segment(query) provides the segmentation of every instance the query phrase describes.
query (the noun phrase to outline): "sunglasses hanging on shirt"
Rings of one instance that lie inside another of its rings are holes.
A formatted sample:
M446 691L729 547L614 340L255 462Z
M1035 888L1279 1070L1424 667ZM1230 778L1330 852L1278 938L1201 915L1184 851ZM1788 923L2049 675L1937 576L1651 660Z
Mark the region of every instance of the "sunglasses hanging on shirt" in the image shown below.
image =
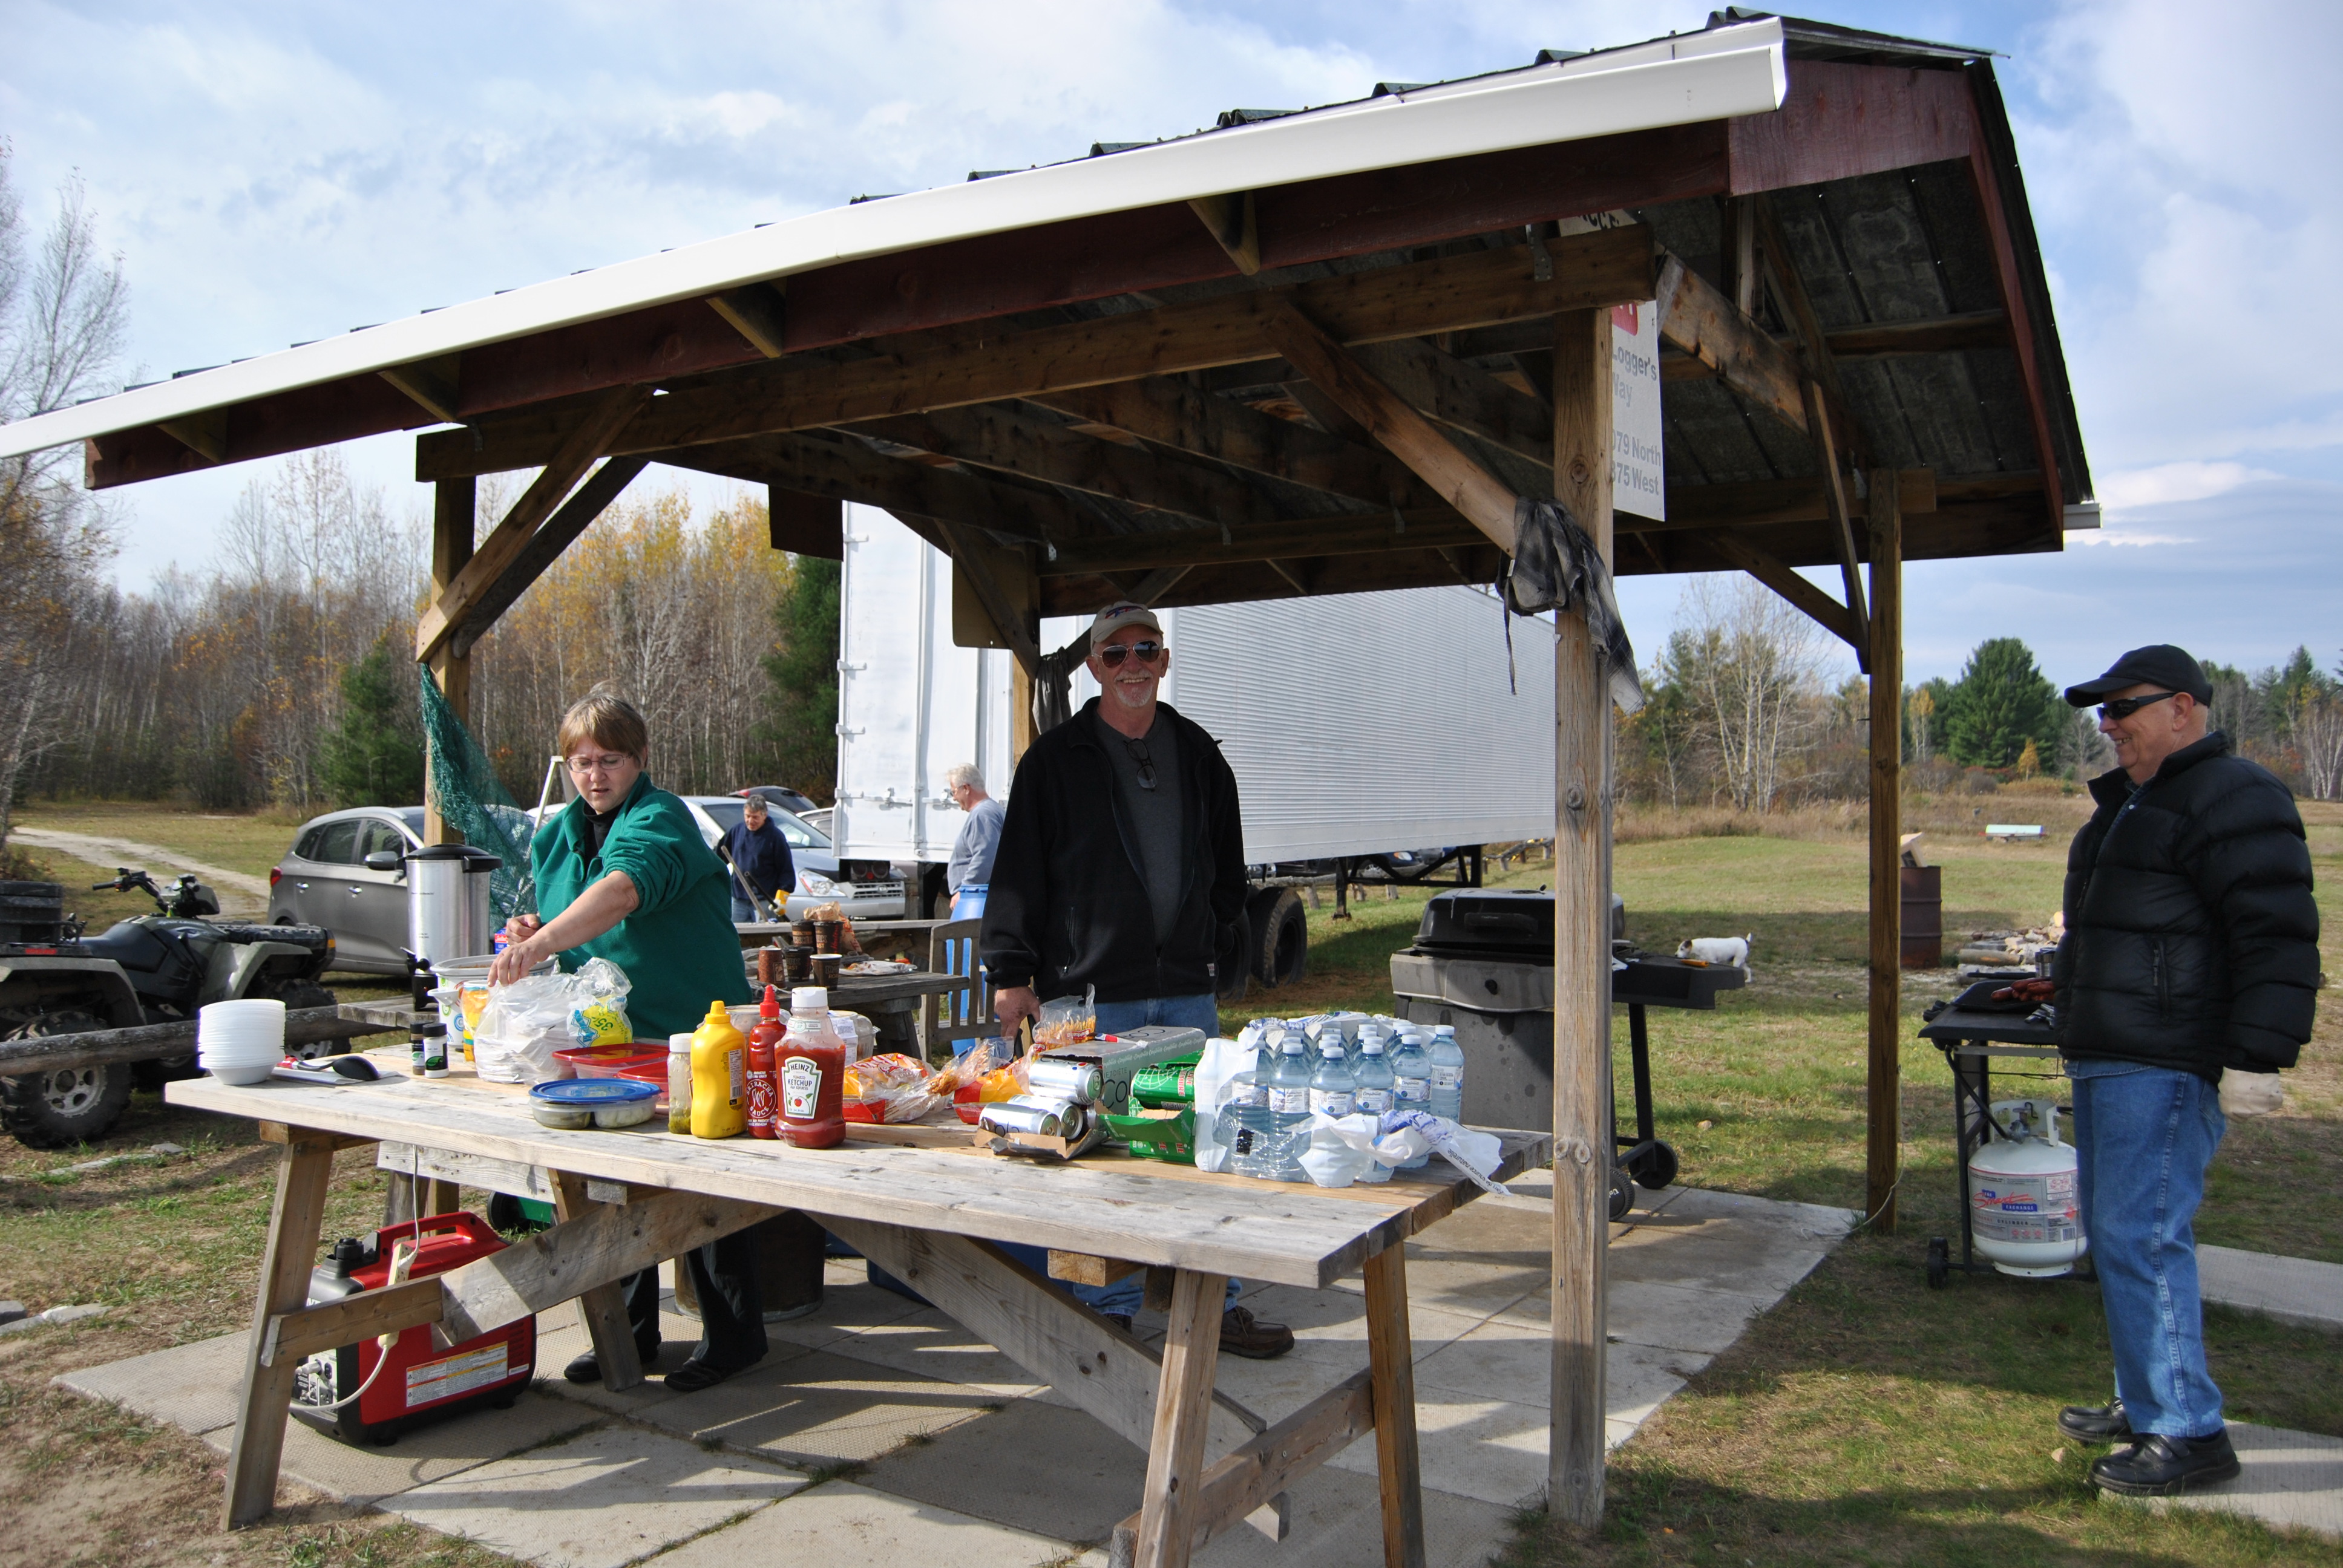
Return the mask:
M1137 781L1141 789L1151 791L1156 788L1157 779L1148 747L1143 741L1125 739L1125 742L1137 766Z

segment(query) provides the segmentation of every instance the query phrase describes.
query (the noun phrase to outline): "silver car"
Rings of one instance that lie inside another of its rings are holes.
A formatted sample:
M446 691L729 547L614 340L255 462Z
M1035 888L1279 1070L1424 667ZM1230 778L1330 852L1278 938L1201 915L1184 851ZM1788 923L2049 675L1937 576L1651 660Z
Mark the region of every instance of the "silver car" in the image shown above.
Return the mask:
M270 871L269 920L277 924L312 924L329 930L337 940L337 970L401 975L407 973L405 950L409 933L407 892L401 861L409 849L422 846L423 809L387 808L355 808L321 816L303 825L284 859Z
M269 920L277 924L314 924L330 930L337 940L336 970L405 976L409 927L407 886L402 862L409 850L423 846L424 809L418 806L356 808L322 815L303 825L285 858L270 871ZM492 804L486 808L525 845L532 830L528 813Z

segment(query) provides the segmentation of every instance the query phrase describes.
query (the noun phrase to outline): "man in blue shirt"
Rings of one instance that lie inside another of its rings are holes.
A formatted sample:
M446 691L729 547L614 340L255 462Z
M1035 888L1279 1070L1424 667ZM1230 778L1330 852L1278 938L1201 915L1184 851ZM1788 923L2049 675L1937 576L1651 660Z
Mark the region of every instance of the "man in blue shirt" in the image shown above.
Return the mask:
M786 900L797 882L790 846L778 826L771 821L768 804L762 797L751 794L745 798L743 821L729 830L722 841L722 852L731 868L731 918L735 923L785 917ZM776 907L771 912L759 907L766 903ZM751 903L749 889L755 891L757 902Z
M947 885L956 907L963 888L984 889L990 880L1005 814L1001 804L987 794L982 775L974 764L961 764L950 769L945 776L949 795L968 818L958 836L947 867Z

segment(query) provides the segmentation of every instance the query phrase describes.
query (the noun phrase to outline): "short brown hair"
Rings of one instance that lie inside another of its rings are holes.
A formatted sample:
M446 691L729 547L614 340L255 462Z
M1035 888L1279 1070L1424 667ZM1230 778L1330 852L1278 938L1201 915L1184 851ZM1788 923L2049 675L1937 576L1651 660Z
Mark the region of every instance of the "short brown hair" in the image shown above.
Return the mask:
M558 744L561 755L567 759L579 744L589 741L648 764L648 727L639 709L607 685L598 686L567 709L558 730Z

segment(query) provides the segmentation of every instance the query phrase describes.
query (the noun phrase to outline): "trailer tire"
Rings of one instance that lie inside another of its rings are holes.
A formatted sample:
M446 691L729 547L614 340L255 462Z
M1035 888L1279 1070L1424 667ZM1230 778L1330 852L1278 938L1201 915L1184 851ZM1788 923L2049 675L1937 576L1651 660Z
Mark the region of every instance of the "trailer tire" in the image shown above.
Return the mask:
M1258 889L1248 900L1246 912L1251 927L1249 961L1253 978L1265 988L1273 989L1295 983L1307 975L1307 913L1300 896L1290 887Z
M132 1063L114 1062L85 1068L0 1078L0 1129L32 1149L59 1149L95 1141L111 1131L127 1108L135 1084ZM107 1026L93 1013L76 1010L47 1014L14 1031L10 1038L31 1039L103 1030Z

